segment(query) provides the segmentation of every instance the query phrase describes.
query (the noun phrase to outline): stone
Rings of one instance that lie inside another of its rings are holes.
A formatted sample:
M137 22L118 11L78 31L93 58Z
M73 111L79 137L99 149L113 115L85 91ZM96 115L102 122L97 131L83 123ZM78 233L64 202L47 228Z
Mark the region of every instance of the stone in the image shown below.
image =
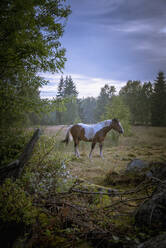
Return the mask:
M159 185L155 191L153 193L152 197L144 202L144 203L140 205L140 206L137 210L135 216L135 225L143 229L149 228L152 229L156 228L162 230L166 230L166 180L164 184Z
M134 171L138 170L139 171L141 170L149 167L149 163L146 161L139 159L135 159L129 163L128 164L126 170L129 171Z
M145 242L140 244L140 245L137 246L137 248L165 248L166 246L166 234L163 234L159 235L150 239L149 240Z

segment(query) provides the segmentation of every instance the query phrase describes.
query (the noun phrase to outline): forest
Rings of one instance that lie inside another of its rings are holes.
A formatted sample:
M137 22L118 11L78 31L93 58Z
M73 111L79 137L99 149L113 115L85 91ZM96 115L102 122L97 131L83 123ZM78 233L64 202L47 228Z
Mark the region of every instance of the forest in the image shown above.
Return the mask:
M64 77L62 73L66 62L66 52L60 41L66 27L66 23L72 11L65 0L2 0L0 11L0 138L0 230L2 247L12 248L61 247L67 248L74 247L78 248L105 247L122 248L153 247L150 242L153 237L157 237L154 243L161 248L160 243L165 242L165 215L166 211L165 186L166 174L165 170L166 126L166 79L163 71L159 71L154 82L143 82L129 79L118 93L110 81L102 87L98 97L78 98L79 90L70 75ZM88 160L87 153L90 148L89 144L82 143L80 147L81 153L81 158L75 158L72 145L67 148L61 141L64 137L68 125L81 122L90 124L113 118L120 119L125 131L123 136L110 132L105 143L105 157L102 161L95 150L93 161ZM58 83L57 93L53 99L41 99L39 88L50 83L40 76L41 72L60 73L61 77ZM129 171L128 165L136 160L141 160L143 164L143 170ZM150 209L150 214L141 212L146 202ZM160 197L156 196L156 192L160 192Z
M101 88L99 96L97 98L91 97L80 99L78 97L78 89L76 87L76 82L73 82L71 76L66 76L66 78L61 77L60 81L58 84L58 89L57 94L52 102L52 105L55 110L42 116L37 120L34 115L31 119L32 123L44 125L54 125L69 124L81 122L88 123L95 123L102 120L116 117L133 125L166 126L166 82L165 77L163 72L159 72L154 82L145 82L129 80L124 87L123 86L117 95L116 88L111 83L105 84L105 86Z

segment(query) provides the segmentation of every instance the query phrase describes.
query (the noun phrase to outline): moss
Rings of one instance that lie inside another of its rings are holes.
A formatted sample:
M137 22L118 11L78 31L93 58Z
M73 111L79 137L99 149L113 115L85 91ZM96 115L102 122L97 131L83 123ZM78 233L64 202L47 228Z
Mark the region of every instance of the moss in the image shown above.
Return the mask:
M132 171L134 172L125 172L123 171L118 173L114 171L110 170L106 175L104 181L105 185L109 185L116 186L122 185L124 189L124 187L126 187L135 186L142 182L144 180L145 180L146 175L145 175L144 171L138 172Z

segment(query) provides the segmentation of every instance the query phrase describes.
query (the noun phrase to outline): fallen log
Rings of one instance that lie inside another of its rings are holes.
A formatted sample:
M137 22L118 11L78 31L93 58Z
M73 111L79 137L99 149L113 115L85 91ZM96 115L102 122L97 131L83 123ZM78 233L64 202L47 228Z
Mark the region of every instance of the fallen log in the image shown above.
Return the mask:
M25 147L23 152L18 159L14 161L7 165L0 168L0 184L2 184L6 178L13 178L13 180L15 180L21 176L22 172L24 167L31 157L33 152L34 147L39 138L40 134L41 134L41 130L39 129L37 129L34 133L32 137Z

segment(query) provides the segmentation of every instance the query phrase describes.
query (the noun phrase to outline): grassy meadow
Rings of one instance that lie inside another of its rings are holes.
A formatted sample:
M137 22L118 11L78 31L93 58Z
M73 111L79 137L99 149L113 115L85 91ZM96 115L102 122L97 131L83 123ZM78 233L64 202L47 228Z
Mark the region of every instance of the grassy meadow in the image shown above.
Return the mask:
M67 146L60 142L65 137L67 126L48 126L43 129L45 135L51 137L56 136L57 142L55 148L55 152L60 151L63 157L70 157L69 163L67 164L68 168L67 168L73 176L83 179L89 182L98 184L102 183L105 176L110 170L116 172L123 171L126 167L129 162L136 158L142 159L151 162L162 162L166 161L166 127L153 127L133 126L131 130L131 134L128 138L120 134L118 143L111 139L111 136L108 134L105 140L103 151L104 159L99 158L99 148L97 144L94 150L92 160L89 160L88 155L90 151L90 147L91 143L80 142L79 149L81 158L75 158L74 154L74 150L73 141Z

